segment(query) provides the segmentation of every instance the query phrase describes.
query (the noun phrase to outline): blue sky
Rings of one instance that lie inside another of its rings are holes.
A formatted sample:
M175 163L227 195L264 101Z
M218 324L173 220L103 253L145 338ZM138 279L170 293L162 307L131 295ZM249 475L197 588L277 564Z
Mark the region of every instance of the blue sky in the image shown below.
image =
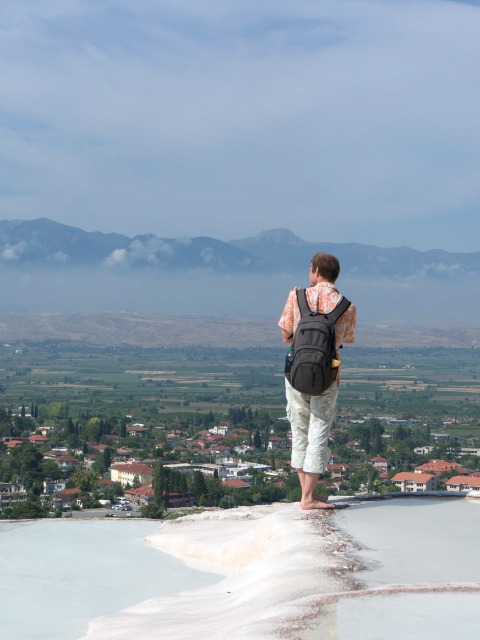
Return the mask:
M166 237L209 235L226 240L252 236L267 228L286 227L308 241L361 242L384 247L407 245L421 249L442 248L453 251L479 251L480 223L480 85L478 79L480 3L443 0L180 0L53 0L4 2L0 30L0 219L44 217L88 230L113 231L127 234L150 233Z

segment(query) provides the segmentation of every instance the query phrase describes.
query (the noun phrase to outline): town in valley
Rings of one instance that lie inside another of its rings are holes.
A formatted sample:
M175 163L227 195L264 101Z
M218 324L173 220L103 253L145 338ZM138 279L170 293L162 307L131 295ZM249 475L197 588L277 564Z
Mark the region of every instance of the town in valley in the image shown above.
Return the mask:
M0 518L7 520L46 517L173 518L193 510L299 500L300 492L297 476L290 467L291 431L285 412L283 369L284 349L270 347L217 348L200 346L143 348L128 345L105 347L62 341L4 343L0 348ZM369 348L353 346L345 349L338 414L331 433L331 458L318 489L322 496L385 496L389 494L424 493L443 495L480 495L480 383L477 376L478 349L418 348Z

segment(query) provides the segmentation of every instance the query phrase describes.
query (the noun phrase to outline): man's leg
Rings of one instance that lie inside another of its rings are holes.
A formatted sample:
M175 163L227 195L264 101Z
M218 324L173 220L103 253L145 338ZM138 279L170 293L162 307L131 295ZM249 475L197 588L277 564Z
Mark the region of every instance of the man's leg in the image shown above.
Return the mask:
M336 411L338 391L338 385L334 384L319 396L312 396L310 399L310 416L308 432L308 444L303 465L303 470L314 473L323 473L327 466L330 453L329 446L329 437L331 426L335 417Z
M299 475L302 488L302 498L301 505L302 509L326 509L335 508L333 505L319 498L315 493L320 473L324 473L328 462L330 451L328 445L330 429L335 416L338 391L338 385L334 384L320 396L310 397L310 416L308 434L308 443L302 469Z
M291 464L293 469L302 469L308 445L308 434L310 418L310 396L301 393L292 388L287 379L285 380L287 405L287 417L290 423L292 431L292 449Z
M319 473L324 471L327 461L321 469L322 461L317 462L318 472L314 469L305 469L305 459L310 448L310 458L315 455L310 443L310 432L312 417L311 413L312 409L311 404L313 397L301 393L292 388L286 380L287 413L292 429L292 468L297 470L302 492L301 509L328 509L334 507L325 501L320 499L315 493L318 482ZM326 441L328 449L328 432Z
M315 473L306 472L302 470L297 470L302 489L302 496L300 504L302 510L323 509L335 509L334 505L320 498L316 494L316 489L318 484L319 474Z

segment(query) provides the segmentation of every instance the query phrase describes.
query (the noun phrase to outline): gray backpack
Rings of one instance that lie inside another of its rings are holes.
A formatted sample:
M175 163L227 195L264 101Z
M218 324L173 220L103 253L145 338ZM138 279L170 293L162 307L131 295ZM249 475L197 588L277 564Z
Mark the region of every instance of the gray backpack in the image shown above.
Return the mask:
M334 381L330 374L332 361L335 357L335 324L352 303L344 297L330 313L326 314L316 311L311 311L307 301L305 289L299 289L296 293L301 316L292 344L292 348L287 356L285 375L292 387L298 391L314 396L321 395Z

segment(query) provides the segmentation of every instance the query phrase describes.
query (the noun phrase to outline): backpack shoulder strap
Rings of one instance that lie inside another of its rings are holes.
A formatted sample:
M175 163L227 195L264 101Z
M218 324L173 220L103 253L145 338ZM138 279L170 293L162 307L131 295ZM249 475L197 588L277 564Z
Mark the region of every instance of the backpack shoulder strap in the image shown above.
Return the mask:
M341 301L337 305L329 314L325 314L332 319L335 324L339 318L344 314L349 307L350 307L351 303L346 297L342 297Z
M301 316L307 315L311 314L311 310L308 304L306 296L306 289L296 289L297 300Z

